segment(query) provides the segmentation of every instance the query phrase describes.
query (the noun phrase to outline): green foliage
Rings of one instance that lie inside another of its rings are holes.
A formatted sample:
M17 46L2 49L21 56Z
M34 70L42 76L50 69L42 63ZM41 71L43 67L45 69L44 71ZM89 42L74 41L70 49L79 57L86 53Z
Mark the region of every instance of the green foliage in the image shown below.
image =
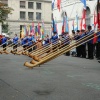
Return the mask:
M12 8L7 6L7 5L0 2L0 22L4 23L2 22L6 21L6 19L8 15L9 13L10 15L13 9Z
M9 29L8 22L7 24L3 24L2 27L2 32L4 33L8 33Z

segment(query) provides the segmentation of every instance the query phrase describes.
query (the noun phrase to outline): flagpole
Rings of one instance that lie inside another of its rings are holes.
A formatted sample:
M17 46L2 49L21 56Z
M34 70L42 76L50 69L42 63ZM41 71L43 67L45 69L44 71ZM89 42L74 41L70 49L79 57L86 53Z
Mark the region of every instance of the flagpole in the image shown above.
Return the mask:
M99 23L99 0L97 0L97 16L98 28L100 28Z

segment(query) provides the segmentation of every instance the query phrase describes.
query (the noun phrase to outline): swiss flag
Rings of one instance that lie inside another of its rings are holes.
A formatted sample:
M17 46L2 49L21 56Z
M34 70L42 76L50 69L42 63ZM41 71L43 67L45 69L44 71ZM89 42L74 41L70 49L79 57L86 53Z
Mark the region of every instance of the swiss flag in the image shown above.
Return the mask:
M61 0L57 0L57 7L59 10L60 11Z

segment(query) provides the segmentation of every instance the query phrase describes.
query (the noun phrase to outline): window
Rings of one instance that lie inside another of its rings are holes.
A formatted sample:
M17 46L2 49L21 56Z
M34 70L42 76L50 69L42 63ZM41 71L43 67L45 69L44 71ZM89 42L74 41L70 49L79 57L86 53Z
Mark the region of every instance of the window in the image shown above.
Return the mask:
M41 3L36 3L36 9L41 9Z
M37 12L36 13L36 20L41 20L41 13Z
M35 3L31 2L28 2L28 7L29 9L33 9L34 8L33 4Z
M20 1L20 8L25 8L25 1Z
M33 20L34 19L33 15L35 14L32 12L28 12L28 18L29 20Z
M25 18L26 13L24 11L20 11L20 19L25 19L26 17Z

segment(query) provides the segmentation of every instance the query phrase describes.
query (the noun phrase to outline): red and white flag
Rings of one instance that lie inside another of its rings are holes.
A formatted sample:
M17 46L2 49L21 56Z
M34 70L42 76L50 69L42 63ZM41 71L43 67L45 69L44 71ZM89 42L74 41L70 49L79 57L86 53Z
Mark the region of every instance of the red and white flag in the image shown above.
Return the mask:
M87 10L83 9L82 17L80 25L80 30L86 30L86 11Z
M98 26L97 20L97 16L94 10L94 30L97 30L97 24Z
M57 0L57 7L59 10L60 11L61 0Z
M98 25L99 30L100 28L100 9L98 13L98 19L97 21Z

